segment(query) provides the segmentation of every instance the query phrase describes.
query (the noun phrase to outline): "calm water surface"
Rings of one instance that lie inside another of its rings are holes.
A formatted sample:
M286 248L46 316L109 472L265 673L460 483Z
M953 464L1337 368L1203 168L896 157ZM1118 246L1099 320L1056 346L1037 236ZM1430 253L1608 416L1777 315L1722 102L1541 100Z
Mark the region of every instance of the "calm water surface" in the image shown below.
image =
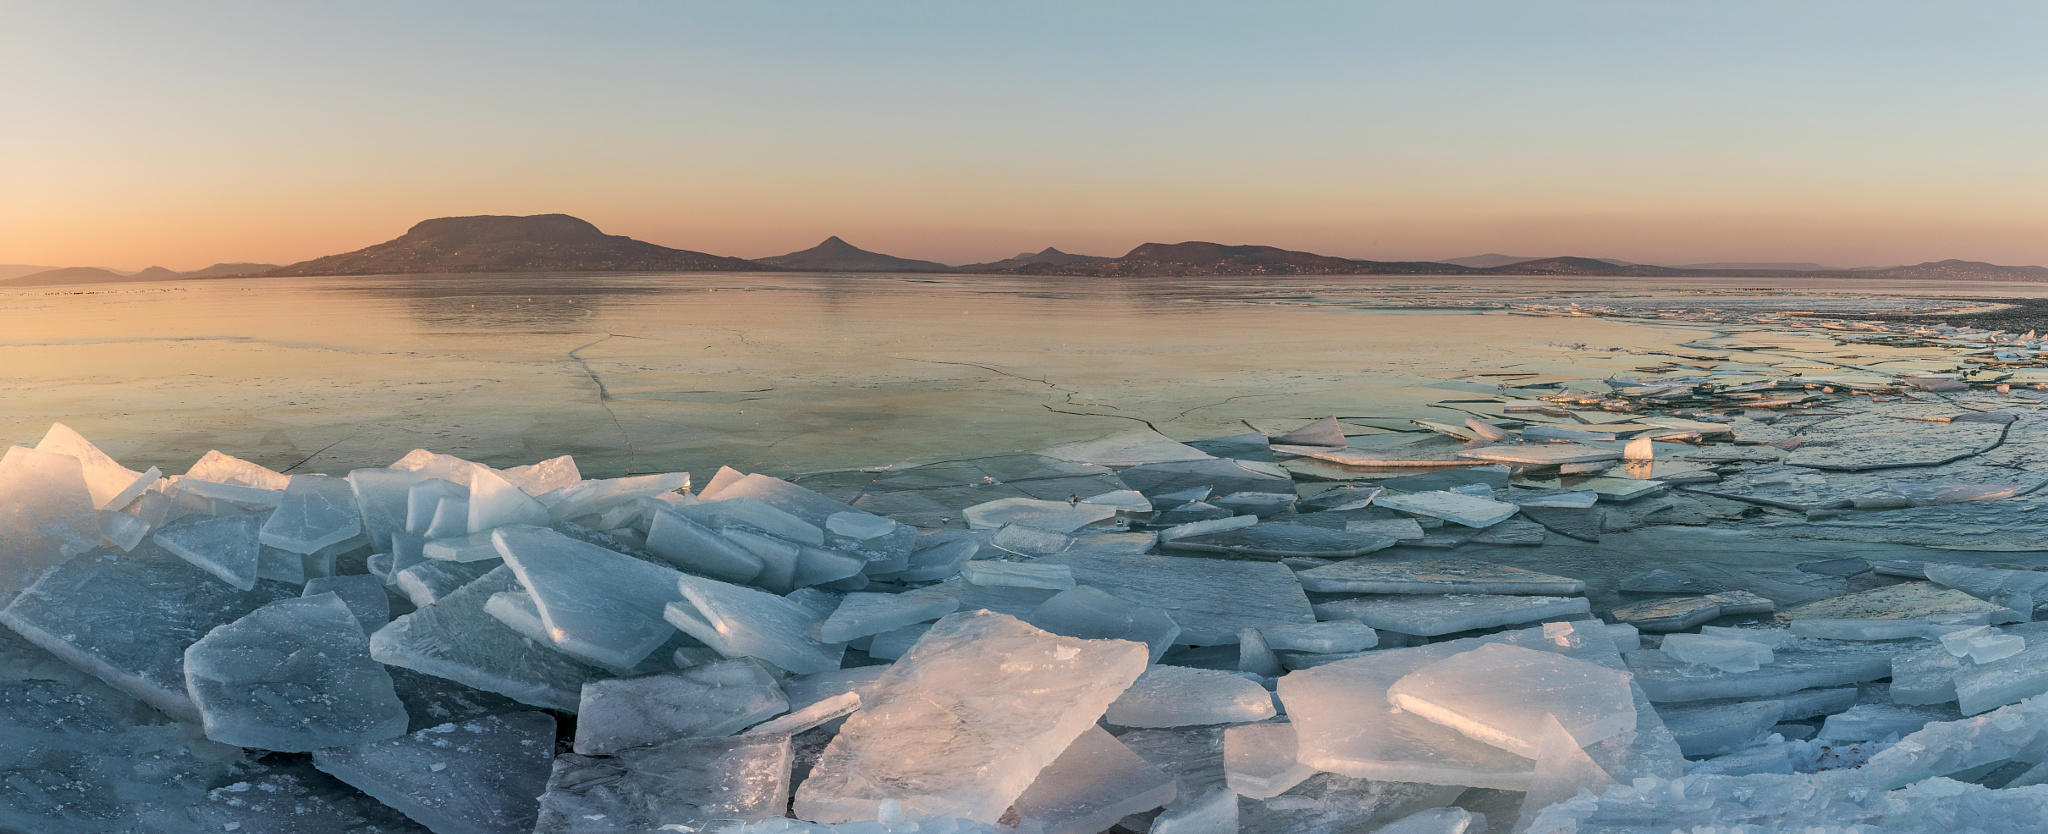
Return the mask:
M1644 311L1700 308L1846 311L1940 305L1917 297L2042 296L2048 287L2010 284L1936 286L1812 279L1657 282L1591 279L1456 279L1397 277L1282 279L1162 279L682 274L615 276L424 276L193 281L156 285L0 290L0 439L32 444L51 420L68 422L127 463L178 472L213 447L280 469L333 472L385 463L418 446L505 466L570 452L591 476L732 465L776 474L1020 451L1151 426L1182 440L1290 425L1317 416L1446 418L1436 401L1493 388L1500 372L1596 378L1642 365L1642 357L1567 345L1667 349L1728 333L1729 327L1600 317L1540 317L1515 312L1515 304L1604 304Z

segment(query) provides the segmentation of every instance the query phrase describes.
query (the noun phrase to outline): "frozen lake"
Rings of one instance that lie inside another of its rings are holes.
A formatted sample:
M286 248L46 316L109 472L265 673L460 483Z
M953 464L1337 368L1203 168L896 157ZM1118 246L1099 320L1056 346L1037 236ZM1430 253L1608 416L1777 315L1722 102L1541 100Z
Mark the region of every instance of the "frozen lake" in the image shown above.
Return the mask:
M332 471L383 464L418 446L500 465L571 453L591 476L726 465L780 473L997 454L1152 426L1182 440L1287 426L1323 414L1400 420L1444 414L1429 405L1463 391L1491 390L1505 372L1577 378L1627 372L1632 358L1569 345L1666 349L1716 333L1702 323L1523 315L1517 305L1602 305L1646 315L1669 309L1860 311L1942 306L1919 297L2040 295L2045 288L2004 284L1941 286L1811 279L1656 282L1628 279L1259 278L1101 279L964 276L721 275L425 276L234 280L0 291L0 438L32 443L52 421L65 421L119 454L146 450L172 472L214 447L281 470Z

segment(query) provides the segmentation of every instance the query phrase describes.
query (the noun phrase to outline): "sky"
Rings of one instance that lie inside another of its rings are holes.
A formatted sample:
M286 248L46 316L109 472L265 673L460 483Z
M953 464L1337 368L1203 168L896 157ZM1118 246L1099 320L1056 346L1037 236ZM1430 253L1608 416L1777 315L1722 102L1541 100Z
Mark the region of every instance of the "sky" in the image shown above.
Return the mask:
M383 242L429 216L563 212L662 245L754 258L807 247L831 234L892 254L964 264L1042 248L1115 255L1147 240L1261 243L1365 259L1432 259L1492 252L1610 257L1646 262L1811 261L1852 267L1951 258L2048 264L2048 5L2039 2L1442 0L1423 2L602 2L0 1L0 263L191 269L220 261L289 262Z

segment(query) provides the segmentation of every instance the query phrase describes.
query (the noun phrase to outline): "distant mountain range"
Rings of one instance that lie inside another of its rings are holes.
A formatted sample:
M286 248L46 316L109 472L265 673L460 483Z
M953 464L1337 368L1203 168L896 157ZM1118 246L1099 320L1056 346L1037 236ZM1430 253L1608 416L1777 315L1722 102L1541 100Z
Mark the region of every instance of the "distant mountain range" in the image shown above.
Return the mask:
M756 259L757 263L787 271L843 272L952 272L955 268L937 262L902 258L861 249L852 245L835 235L831 236L812 248L775 256Z
M133 274L92 267L52 268L0 264L0 285L14 287L250 276L329 276L433 273L754 271L901 272L1110 277L1272 276L1370 274L1503 276L1712 277L1767 278L1787 275L1941 281L2048 281L2048 266L2005 266L1954 259L1904 266L1845 269L1807 262L1732 262L1663 266L1589 257L1523 257L1494 253L1437 261L1382 261L1346 258L1260 245L1230 245L1201 241L1141 244L1119 257L1077 255L1050 248L997 261L955 266L864 250L834 235L808 250L751 260L667 247L603 232L590 223L567 215L445 217L420 222L396 239L354 251L282 266L253 263L223 263L181 274L158 266Z

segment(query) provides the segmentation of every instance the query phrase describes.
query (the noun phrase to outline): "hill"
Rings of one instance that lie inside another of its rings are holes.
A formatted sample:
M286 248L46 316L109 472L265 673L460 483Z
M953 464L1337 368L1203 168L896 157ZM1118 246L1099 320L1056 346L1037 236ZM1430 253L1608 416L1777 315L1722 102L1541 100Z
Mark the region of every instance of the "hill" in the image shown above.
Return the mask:
M1852 273L1859 276L1915 280L2031 281L2048 281L2048 267L2036 266L2005 266L1976 261L1949 259L1906 266L1901 266L1870 270L1858 270Z
M781 255L756 259L758 263L789 271L850 272L952 272L954 268L937 262L903 258L861 249L852 245L835 235L811 248Z
M180 277L177 273L158 267L131 275L96 267L70 267L47 270L10 279L0 280L0 284L8 287L53 286L80 284L147 282L152 281L175 280Z
M0 264L0 283L17 278L57 269L58 267L43 265L13 264Z
M1466 274L1473 270L1439 262L1396 262L1362 261L1258 245L1226 245L1198 240L1174 244L1146 243L1117 258L1064 264L1034 263L1011 270L1023 274L1142 277L1371 274Z
M279 265L273 264L238 262L222 262L204 268L183 273L186 277L234 277L256 275L280 269Z
M352 275L420 273L686 271L709 270L761 270L762 266L746 260L660 246L623 236L607 235L586 221L560 213L528 216L473 216L430 219L415 225L399 238L351 252L318 258L271 270L265 275Z
M1105 261L1111 259L1103 256L1092 256L1067 253L1052 247L1047 248L1036 253L1025 252L1013 257L991 262L963 265L954 269L961 273L1001 272L1009 271L1036 264L1044 264L1058 266Z

